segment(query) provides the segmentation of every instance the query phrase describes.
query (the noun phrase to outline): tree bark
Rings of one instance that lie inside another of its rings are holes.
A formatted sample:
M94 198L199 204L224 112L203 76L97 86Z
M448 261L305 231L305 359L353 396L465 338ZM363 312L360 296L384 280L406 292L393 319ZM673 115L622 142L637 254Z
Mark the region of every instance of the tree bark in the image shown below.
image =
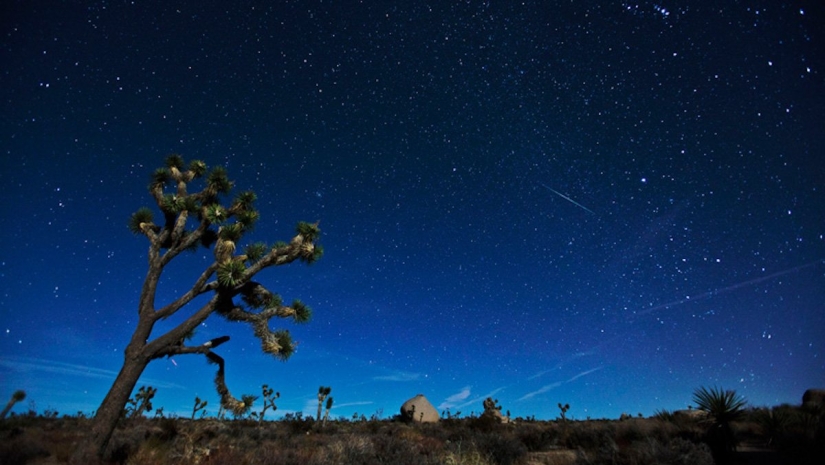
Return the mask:
M150 360L138 351L131 351L127 349L127 355L123 365L113 384L98 410L93 420L91 429L75 451L70 462L74 464L81 464L85 465L97 463L103 458L110 439L123 413L123 409L128 400L130 395Z

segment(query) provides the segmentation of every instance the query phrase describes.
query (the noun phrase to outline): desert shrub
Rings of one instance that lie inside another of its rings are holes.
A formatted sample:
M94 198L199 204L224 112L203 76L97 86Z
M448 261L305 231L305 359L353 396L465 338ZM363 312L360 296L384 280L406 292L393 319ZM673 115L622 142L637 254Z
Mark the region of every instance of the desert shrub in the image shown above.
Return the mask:
M483 455L472 445L468 446L461 443L451 443L447 445L447 450L442 459L442 463L446 465L494 465L490 458Z
M283 465L305 465L322 463L315 460L315 457L320 449L314 448L308 445L302 438L298 438L300 440L285 443L279 442L267 442L257 449L257 455L260 459L259 463Z
M37 458L48 457L50 454L41 438L35 436L27 433L20 433L9 439L0 440L0 463L10 465L25 464Z
M658 465L662 464L677 465L713 465L714 461L707 445L703 443L695 443L679 438L675 438L665 443L660 442L653 438L647 438L636 441L624 447L619 447L610 437L604 437L605 441L597 448L580 450L577 463L588 464L639 465Z
M444 442L436 438L425 435L415 429L411 429L407 431L401 431L402 434L380 434L372 436L372 440L376 455L380 460L374 463L411 464L440 464L440 455L444 447Z
M166 417L159 420L158 425L160 431L156 434L158 434L159 439L167 441L174 439L178 434L178 421L173 418Z
M340 464L363 464L372 463L375 458L375 451L372 442L366 437L358 435L347 435L332 439L322 447L318 448L316 452L309 461L305 462L307 465Z
M613 441L613 429L611 425L605 423L589 422L584 423L576 422L562 428L562 446L572 449L597 450L603 444Z
M206 465L237 465L251 462L246 456L244 450L236 447L226 446L221 446L209 451L209 453L203 456L200 463Z
M525 445L527 451L532 452L545 451L557 445L560 439L560 434L556 425L547 424L543 425L534 423L521 424L516 428L515 433L516 437Z
M475 445L481 455L490 458L492 462L501 465L513 465L521 462L526 458L527 450L526 446L518 439L510 435L502 435L493 433L480 435L475 438Z
M304 434L311 431L315 422L312 418L308 417L303 417L298 415L290 417L285 416L282 421L288 426L291 434Z
M663 444L668 442L673 438L678 436L679 430L677 426L669 422L653 419L631 419L631 420L619 422L613 424L615 441L621 446L629 445L635 442L650 439L654 439Z
M654 439L649 439L645 441L638 441L625 451L620 454L619 459L621 463L640 465L656 465L665 463L675 465L714 465L714 460L707 445L702 443L697 444L679 438L675 438L667 443L662 443Z
M471 429L487 433L492 432L503 426L498 419L490 415L480 415L482 416L468 418L466 421L467 426Z

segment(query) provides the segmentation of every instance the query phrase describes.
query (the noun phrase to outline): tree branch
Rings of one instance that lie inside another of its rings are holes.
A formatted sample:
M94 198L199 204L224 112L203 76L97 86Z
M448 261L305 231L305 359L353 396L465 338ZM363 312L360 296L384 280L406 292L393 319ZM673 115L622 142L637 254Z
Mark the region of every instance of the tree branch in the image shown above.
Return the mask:
M191 354L207 354L211 350L228 341L231 337L227 336L223 336L211 340L199 346L185 346L181 345L169 347L156 354L153 358L170 357L174 355Z
M284 360L288 358L294 351L295 347L289 332L285 330L272 331L269 327L269 320L275 317L296 317L297 313L296 309L288 306L284 306L277 303L257 313L248 311L237 305L230 298L220 302L216 308L217 313L230 321L249 323L252 327L254 336L260 340L263 351ZM249 283L244 288L243 292L249 295L253 293L269 292L261 285L257 283ZM308 313L308 308L305 313Z
M143 349L143 354L151 358L156 358L156 355L171 347L178 346L183 339L189 334L199 325L208 318L215 309L221 297L216 293L212 298L195 313L177 326L164 334L147 343Z
M167 318L175 313L198 296L204 294L210 290L206 284L209 278L214 274L219 264L213 262L198 278L190 289L190 290L174 301L155 312L155 319L163 319Z

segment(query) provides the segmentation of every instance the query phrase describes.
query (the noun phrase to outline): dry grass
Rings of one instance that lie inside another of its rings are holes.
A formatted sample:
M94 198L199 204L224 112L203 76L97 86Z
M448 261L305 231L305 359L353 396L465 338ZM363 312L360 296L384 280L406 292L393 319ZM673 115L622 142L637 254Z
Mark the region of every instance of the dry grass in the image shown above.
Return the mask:
M281 465L362 464L428 465L433 464L478 465L559 465L604 463L642 465L658 463L708 465L713 463L707 446L703 443L706 426L698 419L661 415L656 418L615 421L600 420L575 422L519 421L513 424L491 423L479 418L449 419L436 424L408 424L391 421L331 421L323 428L311 420L297 419L269 422L167 419L129 421L113 435L107 459L111 462L134 465L193 464L277 464ZM90 420L79 418L45 418L27 416L10 418L0 424L0 464L65 463ZM822 453L823 415L785 406L773 412L767 409L753 410L746 420L735 425L737 433L748 445L770 446L779 451L794 451L794 456L774 452L776 460L792 458L795 463L813 463ZM756 448L742 448L752 455Z

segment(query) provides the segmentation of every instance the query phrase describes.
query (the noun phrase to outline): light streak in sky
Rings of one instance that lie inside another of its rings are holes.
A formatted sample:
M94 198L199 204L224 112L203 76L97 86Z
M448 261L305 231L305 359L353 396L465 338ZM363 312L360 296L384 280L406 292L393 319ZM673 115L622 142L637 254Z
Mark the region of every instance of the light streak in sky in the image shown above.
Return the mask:
M726 293L738 289L749 286L785 275L807 268L815 266L818 264L825 263L825 259L821 259L783 270L764 276L735 284L719 289L691 296L687 296L683 299L677 300L652 307L636 313L637 316L647 315L658 310L674 307L689 302L699 300Z
M557 195L577 206L581 208L590 213L595 215L595 213L591 210L567 196L557 191L542 183L539 184L552 192Z

